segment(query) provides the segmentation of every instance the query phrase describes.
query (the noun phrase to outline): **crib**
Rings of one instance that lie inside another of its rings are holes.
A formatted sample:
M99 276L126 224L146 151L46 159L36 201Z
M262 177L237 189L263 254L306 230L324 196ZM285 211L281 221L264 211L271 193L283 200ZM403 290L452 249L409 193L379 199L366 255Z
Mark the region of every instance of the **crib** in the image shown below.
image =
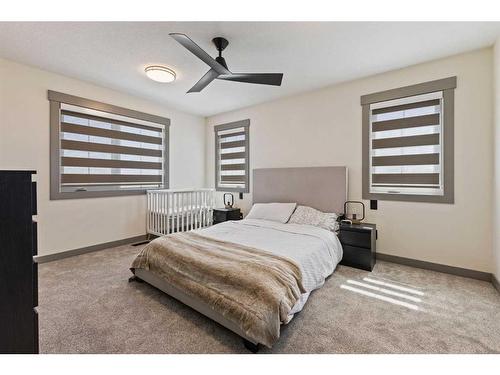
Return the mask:
M161 236L177 232L181 232L206 227L212 225L213 221L213 211L215 200L215 189L203 188L201 189L193 189L177 190L169 189L151 190L147 191L147 231L148 235Z

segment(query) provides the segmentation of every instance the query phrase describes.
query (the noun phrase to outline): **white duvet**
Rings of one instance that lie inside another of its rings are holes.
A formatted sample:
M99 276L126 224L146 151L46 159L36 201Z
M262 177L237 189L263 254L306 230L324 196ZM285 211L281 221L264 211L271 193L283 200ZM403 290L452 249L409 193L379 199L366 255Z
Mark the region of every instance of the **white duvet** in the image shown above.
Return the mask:
M291 224L284 224L272 221L253 219L244 219L246 220L224 222L204 229L196 230L199 234L219 240L232 242L270 252L276 255L288 258L298 264L302 273L303 285L306 291L290 312L289 322L293 315L301 310L308 298L311 291L320 288L324 283L327 276L331 275L342 258L342 247L336 234L327 230L309 225Z

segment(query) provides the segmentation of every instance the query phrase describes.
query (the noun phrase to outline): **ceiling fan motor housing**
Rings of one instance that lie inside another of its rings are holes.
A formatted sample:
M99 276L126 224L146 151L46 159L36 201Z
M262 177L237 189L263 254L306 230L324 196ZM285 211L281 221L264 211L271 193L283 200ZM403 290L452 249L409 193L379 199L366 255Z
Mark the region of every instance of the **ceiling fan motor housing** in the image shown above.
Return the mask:
M227 47L229 43L228 40L222 37L216 37L212 39L212 41L216 47L219 52L219 54Z
M224 58L222 56L222 51L227 47L229 43L228 40L222 37L217 37L212 39L212 41L216 47L219 53L219 56L215 58L216 61L227 69L228 69L227 65Z

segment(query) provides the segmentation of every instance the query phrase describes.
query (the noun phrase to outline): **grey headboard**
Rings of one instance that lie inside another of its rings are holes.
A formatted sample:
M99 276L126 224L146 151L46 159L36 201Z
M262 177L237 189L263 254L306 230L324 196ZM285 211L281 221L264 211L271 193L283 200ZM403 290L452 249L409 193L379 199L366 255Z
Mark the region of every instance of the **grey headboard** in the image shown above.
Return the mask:
M296 202L300 205L306 205L325 212L335 212L339 213L343 212L343 207L344 203L347 199L347 167L334 166L330 167L308 167L286 168L275 168L253 169L253 203L288 202Z

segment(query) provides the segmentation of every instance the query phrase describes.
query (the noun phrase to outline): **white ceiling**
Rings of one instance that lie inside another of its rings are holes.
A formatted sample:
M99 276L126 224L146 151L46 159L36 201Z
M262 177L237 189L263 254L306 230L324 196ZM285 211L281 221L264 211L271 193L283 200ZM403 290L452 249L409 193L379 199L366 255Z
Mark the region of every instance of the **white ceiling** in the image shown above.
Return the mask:
M207 116L354 79L492 45L500 32L500 23L444 22L431 23L327 22L155 22L130 22L100 23L94 22L38 23L0 22L0 57L35 66L165 104L169 107L200 115ZM230 44L223 53L230 70L237 72L284 72L282 87L254 85L216 80L200 93L185 93L210 68L167 35L171 32L185 33L211 55L217 55L211 39L218 35L228 39ZM170 84L160 84L146 78L143 69L147 64L163 64L177 71L177 80Z

